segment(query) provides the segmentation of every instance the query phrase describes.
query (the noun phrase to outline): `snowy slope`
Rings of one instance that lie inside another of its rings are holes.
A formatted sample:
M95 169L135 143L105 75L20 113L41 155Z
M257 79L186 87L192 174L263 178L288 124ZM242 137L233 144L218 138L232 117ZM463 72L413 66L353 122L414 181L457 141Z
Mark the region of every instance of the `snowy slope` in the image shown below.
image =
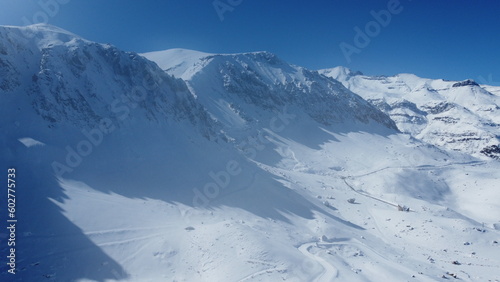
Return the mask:
M479 85L473 81L469 80L463 82L438 80L420 78L411 74L401 74L393 76L365 76L360 73L355 73L344 67L337 67L332 69L321 70L320 73L338 80L351 90L366 99L391 116L400 130L434 145L438 145L448 149L457 150L480 156L483 149L500 144L500 98L495 87Z
M2 118L0 126L7 134L1 137L0 165L3 171L14 165L18 175L17 275L11 276L2 262L1 281L423 281L436 281L456 275L464 281L485 281L497 279L499 270L500 207L494 199L498 192L499 162L479 160L458 152L448 152L398 132L387 116L337 82L311 71L289 64L266 52L231 55L213 55L179 49L154 53L156 64L132 53L123 52L111 46L90 42L54 27L42 25L26 27L36 35L30 38L21 37L23 28L1 27L2 44L0 71L5 87L0 89ZM2 257L6 252L5 240L9 234L0 232ZM63 174L54 170L54 162L69 167ZM411 212L398 212L397 204L410 206ZM144 88L146 96L132 95Z
M155 64L135 54L121 51L112 46L90 42L70 33L48 25L35 25L25 28L5 27L0 30L3 45L0 51L3 73L9 74L3 83L3 98L16 105L34 109L36 113L52 126L72 124L80 126L94 127L105 117L112 117L116 122L127 121L132 110L140 113L133 117L152 120L161 123L169 119L185 119L200 125L199 129L207 136L215 134L215 129L205 111L196 103L184 82L164 74ZM2 112L9 113L16 110L8 103L3 103ZM19 114L11 114L6 117L12 119L19 119ZM28 37L24 35L33 31L36 36ZM25 127L21 120L15 120L22 123L17 127Z
M498 96L500 95L500 86L481 85L481 87L485 89L487 91Z
M184 79L198 99L218 120L230 127L246 127L258 121L254 117L261 115L260 110L271 111L279 110L285 107L296 107L320 123L327 125L343 124L351 122L366 125L370 123L381 124L390 129L396 129L395 124L386 116L358 96L349 91L339 83L325 78L316 72L284 62L275 55L268 52L256 52L252 53L217 55L205 54L195 51L175 49L159 52L141 54L156 62L163 69L169 73ZM179 64L178 58L186 58L185 63Z

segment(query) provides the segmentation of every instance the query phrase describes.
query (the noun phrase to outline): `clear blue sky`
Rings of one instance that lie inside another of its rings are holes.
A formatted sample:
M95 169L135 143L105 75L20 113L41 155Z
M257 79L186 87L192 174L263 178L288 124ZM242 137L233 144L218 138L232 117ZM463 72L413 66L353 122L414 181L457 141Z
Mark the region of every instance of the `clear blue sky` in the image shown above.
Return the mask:
M472 78L479 82L500 85L500 1L470 0L437 1L423 0L400 0L401 12L391 15L391 22L386 26L381 26L379 31L374 28L368 44L351 55L349 63L339 46L343 42L357 48L354 41L356 26L363 30L374 19L370 11L387 10L388 3L396 0L314 0L310 1L288 0L216 0L220 3L233 4L230 11L224 12L222 21L213 5L214 0L153 0L135 1L113 0L0 0L0 25L23 25L23 17L32 22L35 15L35 21L44 21L42 8L37 2L58 3L59 9L54 13L46 14L49 23L68 30L90 40L112 44L127 51L144 52L175 48L184 48L215 53L226 53L267 50L274 53L286 61L312 69L326 68L341 65L370 74L380 74L391 75L404 72L413 73L423 77L457 80Z

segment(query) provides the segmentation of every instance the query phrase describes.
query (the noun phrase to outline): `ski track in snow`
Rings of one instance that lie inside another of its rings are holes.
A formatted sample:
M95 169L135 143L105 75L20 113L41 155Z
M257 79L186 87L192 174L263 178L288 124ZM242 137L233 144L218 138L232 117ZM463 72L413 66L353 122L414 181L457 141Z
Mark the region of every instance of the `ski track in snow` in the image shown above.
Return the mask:
M358 178L374 174L385 170L394 169L415 169L419 170L438 169L455 166L462 165L469 165L471 166L484 165L487 163L484 161L472 161L468 162L455 162L437 166L438 165L431 165L409 166L402 166L386 167L369 172L363 174L350 176L347 178Z
M398 207L398 205L387 201L376 197L363 192L357 190L347 182L345 178L343 178L344 183L353 191L358 194L363 196L366 197L382 202L391 206Z
M130 243L133 243L137 241L147 240L153 238L165 235L166 234L158 233L160 234L156 234L145 236L136 237L123 240L113 241L106 242L102 243L97 243L97 245L102 247L107 246L118 245Z

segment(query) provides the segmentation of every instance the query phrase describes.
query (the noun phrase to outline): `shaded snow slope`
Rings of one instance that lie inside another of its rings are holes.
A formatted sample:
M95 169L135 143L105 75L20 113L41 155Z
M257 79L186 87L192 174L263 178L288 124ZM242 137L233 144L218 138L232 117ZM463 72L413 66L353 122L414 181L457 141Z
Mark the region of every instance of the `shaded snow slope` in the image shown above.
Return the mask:
M131 111L139 112L133 118L152 120L162 124L167 121L188 120L199 127L207 137L216 135L216 127L204 109L194 100L185 83L164 73L153 63L135 54L121 51L112 46L90 42L72 34L51 26L43 25L35 25L21 28L5 27L0 29L1 42L0 49L0 72L7 75L2 77L2 99L8 103L2 103L2 112L8 113L9 125L15 124L18 128L23 128L38 120L37 118L20 118L20 115L26 115L35 112L50 126L61 126L71 124L83 127L96 127L105 117L120 122L128 120ZM45 126L37 123L36 127ZM12 107L15 102L17 109ZM18 111L27 111L22 114Z

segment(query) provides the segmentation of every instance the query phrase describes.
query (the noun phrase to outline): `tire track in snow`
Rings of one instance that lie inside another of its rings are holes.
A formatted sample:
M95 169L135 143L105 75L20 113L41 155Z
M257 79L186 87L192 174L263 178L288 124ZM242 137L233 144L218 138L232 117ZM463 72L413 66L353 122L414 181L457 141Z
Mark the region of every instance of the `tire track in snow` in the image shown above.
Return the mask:
M160 234L156 234L138 237L123 239L125 240L120 240L104 242L96 243L96 245L100 247L116 245L126 244L135 242L149 239L161 236L163 236L166 234L158 233Z
M410 277L415 274L416 271L412 268L412 262L402 263L403 256L393 252L385 253L376 250L374 247L359 241L353 238L342 238L340 239L331 239L327 241L316 243L317 248L328 250L336 246L342 247L343 246L350 246L355 248L366 258L365 262L374 262L373 266L378 266L377 269L371 269L376 273L380 273L380 270L387 271L392 271L391 275L397 275L393 277ZM351 257L340 254L335 254L341 258L342 258L349 267L353 268L362 267L359 270L363 271L363 266L357 265L352 263ZM356 271L356 275L361 275L370 281L378 281L380 277L387 277L383 275L375 279L375 276L370 276L370 271L366 274L358 274ZM425 276L421 276L422 281L434 281L434 279ZM418 264L418 262L414 260L413 264ZM411 259L411 257L405 257L405 259ZM371 268L367 268L368 271Z
M247 280L256 278L257 276L267 274L274 272L285 272L286 270L287 269L283 269L274 267L273 268L265 269L261 271L256 272L245 277L237 281L240 282L247 281Z
M313 280L314 281L322 282L326 282L330 281L334 279L338 276L338 269L333 266L324 259L316 255L311 253L309 250L313 247L317 245L316 241L309 243L305 243L298 247L298 250L303 254L310 259L315 261L319 263L324 269L323 273L322 273Z
M113 229L98 230L92 231L87 231L83 233L88 236L93 235L102 235L116 233L124 233L141 231L150 230L156 230L167 229L175 226L173 225L162 225L164 226L148 227L129 228Z

